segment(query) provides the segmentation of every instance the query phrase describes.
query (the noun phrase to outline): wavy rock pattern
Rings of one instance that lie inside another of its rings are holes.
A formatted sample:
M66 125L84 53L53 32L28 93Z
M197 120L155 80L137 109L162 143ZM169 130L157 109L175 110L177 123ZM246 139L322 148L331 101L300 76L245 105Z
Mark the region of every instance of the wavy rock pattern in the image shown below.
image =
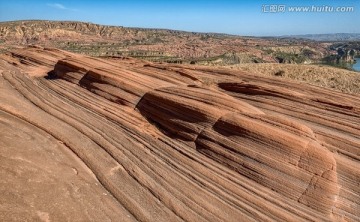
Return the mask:
M360 221L360 101L357 97L285 80L259 77L245 73L206 67L157 64L127 58L103 59L82 56L55 49L34 47L16 50L0 57L0 140L1 176L4 182L0 183L0 190L3 198L0 202L1 220L75 220L178 221Z

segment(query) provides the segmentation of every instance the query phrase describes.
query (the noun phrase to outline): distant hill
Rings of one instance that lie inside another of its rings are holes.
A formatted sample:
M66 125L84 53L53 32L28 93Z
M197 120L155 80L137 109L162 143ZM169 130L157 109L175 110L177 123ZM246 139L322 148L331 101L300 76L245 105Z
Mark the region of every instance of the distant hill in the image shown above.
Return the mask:
M100 25L87 22L32 20L30 21L18 21L0 22L0 52L5 51L10 47L16 47L20 45L37 45L58 48L78 53L94 56L129 56L154 61L163 61L173 63L185 63L209 65L226 65L244 63L260 63L265 62L278 63L306 63L317 62L329 53L328 45L308 40L289 38L275 38L247 37L223 34L190 32L162 29L128 28L130 27Z
M112 40L117 41L146 39L150 41L157 37L182 36L193 36L205 38L213 37L218 38L231 37L231 35L216 33L208 33L190 32L165 29L128 27L103 25L86 22L72 21L60 21L38 20L23 20L17 21L0 22L0 38L9 41L18 41L20 40L28 43L39 42L49 40L64 40L68 39L74 41L80 40L81 41L110 41Z
M336 33L332 34L315 34L299 35L285 36L283 37L288 37L300 39L306 39L316 41L327 41L331 42L338 41L360 41L360 33Z

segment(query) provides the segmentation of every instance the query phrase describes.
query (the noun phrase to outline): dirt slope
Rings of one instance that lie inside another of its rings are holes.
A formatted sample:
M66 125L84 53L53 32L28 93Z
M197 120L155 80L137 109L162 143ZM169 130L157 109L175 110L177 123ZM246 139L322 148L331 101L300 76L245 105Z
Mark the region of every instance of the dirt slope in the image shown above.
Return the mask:
M0 220L7 221L136 221L360 221L360 99L355 96L295 82L269 77L261 77L244 72L206 67L153 63L127 58L107 60L82 56L56 49L33 47L16 50L2 56L0 62L0 164L1 170L0 195Z
M228 68L254 73L263 76L274 76L278 78L283 78L290 79L298 81L306 82L306 83L323 87L347 93L360 94L360 73L355 71L323 65L314 65L292 64L285 64L265 63L260 64L240 64L235 66L231 66Z

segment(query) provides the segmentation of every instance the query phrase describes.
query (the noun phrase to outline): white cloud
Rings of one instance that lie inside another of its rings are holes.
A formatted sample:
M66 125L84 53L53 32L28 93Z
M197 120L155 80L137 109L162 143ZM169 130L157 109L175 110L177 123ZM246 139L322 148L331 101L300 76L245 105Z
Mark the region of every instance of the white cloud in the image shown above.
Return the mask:
M47 6L58 9L62 10L66 10L77 11L77 9L74 9L68 8L63 5L59 3L48 3Z

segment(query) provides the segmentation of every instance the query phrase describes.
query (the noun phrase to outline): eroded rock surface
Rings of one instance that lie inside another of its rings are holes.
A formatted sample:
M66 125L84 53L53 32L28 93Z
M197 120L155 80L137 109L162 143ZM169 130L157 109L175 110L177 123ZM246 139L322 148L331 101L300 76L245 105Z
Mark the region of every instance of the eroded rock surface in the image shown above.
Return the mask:
M6 221L12 220L75 221L136 221L360 221L360 107L360 101L357 97L295 82L255 76L248 73L205 67L153 63L127 58L100 59L83 56L56 49L33 47L16 50L1 56L0 65L0 150L1 182L0 219Z

